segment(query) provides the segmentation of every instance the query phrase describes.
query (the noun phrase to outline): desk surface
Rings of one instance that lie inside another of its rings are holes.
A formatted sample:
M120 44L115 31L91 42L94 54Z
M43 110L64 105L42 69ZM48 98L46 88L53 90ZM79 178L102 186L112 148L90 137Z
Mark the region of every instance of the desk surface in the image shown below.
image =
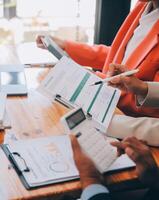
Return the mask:
M5 131L5 137L12 139L28 139L32 138L48 136L49 135L62 134L63 132L62 128L59 123L59 120L62 115L67 112L67 109L57 103L52 103L46 98L37 92L36 92L35 88L39 85L39 83L48 72L49 69L39 68L27 68L25 69L29 91L28 97L9 97L7 101L7 110L9 117L11 121L12 129ZM80 181L74 181L50 186L34 190L28 191L25 189L13 168L11 168L9 162L4 154L0 148L0 199L15 199L13 200L22 199L40 199L48 197L55 197L52 199L59 199L65 194L70 194L74 196L78 196L81 188ZM134 169L133 169L109 175L106 176L106 182L109 188L114 191L119 190L123 190L127 188L133 188L142 187L138 181ZM3 64L15 64L19 63L14 47L10 46L2 46L0 49L0 63ZM158 163L159 163L159 151L157 148L153 148L152 151Z

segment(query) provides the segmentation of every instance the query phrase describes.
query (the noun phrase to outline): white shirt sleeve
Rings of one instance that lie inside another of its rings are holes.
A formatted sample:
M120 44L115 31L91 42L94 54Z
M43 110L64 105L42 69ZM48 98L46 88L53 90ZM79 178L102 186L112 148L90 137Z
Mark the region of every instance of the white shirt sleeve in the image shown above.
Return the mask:
M84 189L81 196L81 200L88 200L92 197L98 194L104 193L108 194L109 192L107 188L102 185L98 184L93 184L89 186Z
M129 136L134 136L139 139L141 139L147 141L148 144L154 146L158 146L159 144L159 120L158 118L142 117L137 118L131 117L124 115L114 115L108 128L107 133L108 136L117 138L122 139L123 139Z
M136 98L136 105L138 106L153 107L159 107L159 82L147 82L148 86L148 92L146 96L137 95Z

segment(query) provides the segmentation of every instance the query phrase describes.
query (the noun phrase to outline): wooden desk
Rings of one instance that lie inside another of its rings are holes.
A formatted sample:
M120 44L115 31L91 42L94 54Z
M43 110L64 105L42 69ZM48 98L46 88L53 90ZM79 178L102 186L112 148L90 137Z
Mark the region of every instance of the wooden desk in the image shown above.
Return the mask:
M44 74L48 72L48 69L41 68L25 68L29 90L29 93L27 97L9 97L7 101L7 111L10 118L11 119L12 129L5 132L5 137L14 136L18 139L28 139L32 138L48 136L49 135L62 134L63 132L62 128L59 123L59 120L62 115L67 112L67 109L57 103L52 104L49 100L35 91L35 89L39 83L39 82L44 76ZM13 168L9 167L10 163L0 148L0 199L4 200L9 199L15 200L26 199L48 199L52 197L54 200L59 199L65 194L70 194L74 196L79 196L81 189L80 181L74 181L60 184L56 184L48 187L44 187L40 189L29 191L25 189ZM106 181L109 188L114 191L119 191L130 188L137 188L142 187L138 181L134 170L129 170L117 173L106 176ZM0 47L0 62L4 64L5 63L19 63L13 47ZM159 164L159 150L154 148L152 151Z

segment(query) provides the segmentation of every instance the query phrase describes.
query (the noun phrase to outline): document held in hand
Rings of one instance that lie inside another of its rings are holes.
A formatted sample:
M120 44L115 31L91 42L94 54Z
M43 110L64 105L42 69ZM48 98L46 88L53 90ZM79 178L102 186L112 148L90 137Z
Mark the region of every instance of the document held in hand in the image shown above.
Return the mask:
M120 96L120 91L111 87L107 86L107 84L102 84L95 86L90 86L95 82L103 80L93 73L81 66L76 63L71 59L66 57L63 57L48 74L38 89L40 92L48 96L51 100L55 99L57 95L61 97L66 104L69 103L75 107L82 107L85 113L89 113L95 121L97 121L105 131L108 127L114 111Z

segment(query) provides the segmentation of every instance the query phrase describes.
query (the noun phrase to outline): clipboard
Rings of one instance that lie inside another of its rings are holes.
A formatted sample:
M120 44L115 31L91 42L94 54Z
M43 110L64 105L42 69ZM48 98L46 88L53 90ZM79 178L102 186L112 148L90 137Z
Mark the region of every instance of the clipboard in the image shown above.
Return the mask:
M12 154L11 152L10 154L8 147L7 149L7 144L3 144L2 146L1 144L1 147L5 154L15 170L21 181L25 188L28 190L37 188L38 187L33 187L31 188L25 179L23 175L21 170L19 168L15 160L13 155Z
M62 177L58 179L57 178L53 179L51 179L47 181L40 182L32 185L28 182L26 177L25 174L30 172L33 171L32 168L28 163L24 157L20 153L15 151L13 153L13 148L10 152L10 148L8 144L2 144L1 147L3 151L12 165L21 181L25 188L28 190L34 189L46 186L55 184L79 179L79 175L78 171L76 172L76 170L77 170L75 165L73 167L76 169L75 171L74 171L72 176L69 176L69 175L62 178ZM65 137L67 136L50 136L52 137L40 138L36 139L32 139L32 141L41 140L46 140L44 139L50 140L54 137ZM17 161L21 161L22 165L19 165ZM65 141L66 143L68 142L66 141ZM66 138L62 138L64 139ZM62 146L61 148L63 148ZM39 163L41 163L40 161Z
M74 109L75 107L75 105L63 98L61 95L57 94L56 93L54 100L58 102L66 107L70 109Z
M73 104L62 97L61 95L57 94L56 93L54 100L61 104L70 109L74 109L76 106L77 105ZM91 114L87 112L88 113L85 113L87 118L91 120L92 120L92 115Z

